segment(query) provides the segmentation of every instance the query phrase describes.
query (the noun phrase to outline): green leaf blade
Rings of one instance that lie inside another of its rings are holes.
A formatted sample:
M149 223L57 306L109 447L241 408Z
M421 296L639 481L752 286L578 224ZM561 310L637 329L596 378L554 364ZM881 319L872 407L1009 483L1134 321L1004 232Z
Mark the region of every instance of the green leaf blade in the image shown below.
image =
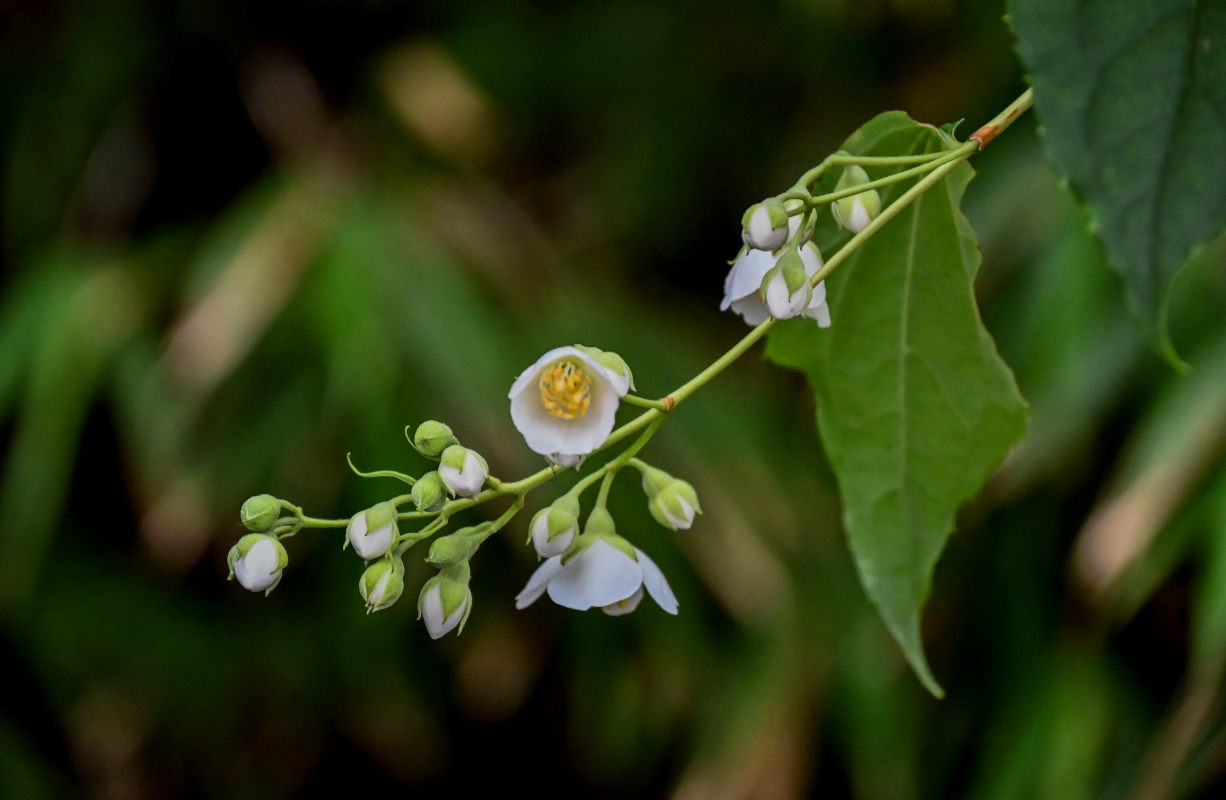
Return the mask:
M1165 319L1169 287L1192 254L1226 227L1226 34L1226 4L1216 0L1134 0L1108 3L1071 0L1010 0L1010 15L1018 40L1017 49L1030 74L1050 160L1088 207L1110 263L1123 279L1133 303L1147 327L1170 356Z
M849 544L864 587L922 683L936 696L943 694L924 658L919 616L929 594L933 570L951 532L958 507L978 490L989 472L1025 432L1026 406L979 317L972 286L980 259L972 230L959 210L959 201L973 171L963 164L889 223L838 268L826 282L833 326L824 331L803 320L779 325L771 332L766 353L773 361L805 371L817 394L817 425L839 483ZM901 155L939 150L947 145L936 130L894 112L877 116L846 141L842 149L860 155ZM883 199L887 202L902 192L897 187Z

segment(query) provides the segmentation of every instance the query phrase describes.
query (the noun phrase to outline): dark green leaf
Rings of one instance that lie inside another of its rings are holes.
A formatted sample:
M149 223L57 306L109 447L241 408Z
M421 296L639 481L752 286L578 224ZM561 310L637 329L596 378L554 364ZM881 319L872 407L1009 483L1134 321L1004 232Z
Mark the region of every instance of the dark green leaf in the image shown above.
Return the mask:
M848 539L865 588L920 679L936 695L942 694L925 661L920 634L920 612L928 596L934 566L953 528L956 509L979 489L986 476L1024 432L1027 408L980 319L971 286L981 258L972 231L958 207L972 170L962 165L887 224L832 274L827 283L833 326L825 331L801 320L775 327L766 354L776 362L805 371L818 394L817 424L839 482ZM945 145L938 131L894 111L876 117L846 141L842 149L854 154L881 156L934 152ZM882 198L886 204L902 191L896 188Z
M1021 57L1029 71L1051 161L1086 203L1112 266L1122 274L1136 308L1170 355L1165 322L1167 296L1172 280L1197 246L1206 242L1226 225L1226 33L1226 3L1190 0L1132 0L1125 2L1062 0L1013 0L1010 11Z

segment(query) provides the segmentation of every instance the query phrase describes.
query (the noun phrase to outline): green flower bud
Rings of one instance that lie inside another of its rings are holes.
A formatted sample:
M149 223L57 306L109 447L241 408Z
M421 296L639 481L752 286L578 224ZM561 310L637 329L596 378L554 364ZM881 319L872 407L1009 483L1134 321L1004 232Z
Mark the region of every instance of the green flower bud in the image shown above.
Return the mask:
M786 244L789 233L789 216L782 202L776 196L750 206L742 217L742 236L746 245L756 250L773 251Z
M411 490L411 497L417 509L426 512L438 511L446 503L447 489L441 477L437 471L432 471L425 474L415 482Z
M454 443L446 448L441 455L438 473L451 494L470 497L478 493L488 477L488 466L483 457L475 451Z
M776 265L765 274L761 286L761 292L764 304L771 315L778 319L787 319L796 316L805 310L811 298L812 291L801 255L795 248L789 248L779 259Z
M240 512L240 520L247 529L254 532L265 532L271 529L279 518L281 510L281 502L269 494L260 494L249 498L243 503Z
M399 534L398 527L398 509L392 502L386 501L353 515L347 527L346 540L360 557L370 560L382 557L391 548Z
M551 505L537 512L530 525L530 538L539 556L546 558L563 554L573 542L578 531L578 518L581 509L578 498L570 494L564 494Z
M836 200L831 207L833 216L839 225L854 233L859 233L877 216L881 208L880 197L875 188ZM857 165L850 165L845 168L834 190L839 191L856 187L868 183L870 179L865 170Z
M404 590L404 566L400 557L380 558L365 569L359 581L359 590L369 613L390 607L399 599Z
M275 588L281 579L283 570L288 563L288 554L284 547L275 537L261 533L251 533L242 537L229 551L227 561L230 570L229 577L237 580L248 591L269 593Z
M643 473L643 489L648 498L648 510L660 525L675 530L690 529L696 513L702 513L695 490L688 482L675 478L662 470L648 467Z
M437 539L432 543L426 561L436 567L447 567L469 559L476 551L486 537L491 524L487 522L479 525L465 528Z
M461 561L442 570L424 584L418 599L418 614L425 624L432 639L438 639L458 626L461 632L471 610L471 593L469 589L470 569L467 561Z
M447 447L457 443L457 440L449 426L441 422L430 420L420 424L414 433L413 446L420 454L428 458L437 459Z

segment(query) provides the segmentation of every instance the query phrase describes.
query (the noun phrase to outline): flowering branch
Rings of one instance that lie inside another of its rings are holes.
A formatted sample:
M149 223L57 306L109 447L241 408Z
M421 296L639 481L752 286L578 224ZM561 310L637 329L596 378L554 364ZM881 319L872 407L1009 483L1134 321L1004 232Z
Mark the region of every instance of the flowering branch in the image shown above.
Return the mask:
M533 516L528 539L544 560L515 601L521 609L547 593L559 605L579 609L598 607L613 615L631 612L646 593L671 614L678 604L661 572L643 552L619 535L605 504L617 476L627 465L639 472L650 513L663 527L687 530L701 510L693 487L637 457L673 410L754 346L779 320L806 316L823 329L832 325L823 281L880 229L1011 124L1033 101L1028 90L962 144L942 133L947 146L933 153L868 157L839 151L804 173L788 191L749 207L741 221L744 245L728 272L721 309L735 311L753 328L716 360L659 400L631 394L633 376L625 360L613 353L579 345L554 348L518 376L508 394L512 420L530 448L550 461L548 466L510 483L494 477L482 455L462 445L447 424L429 420L405 435L413 449L438 466L416 477L392 470L359 471L346 455L352 472L364 478L391 477L411 489L345 519L320 519L304 515L300 507L267 494L246 500L239 516L249 531L229 552L230 575L251 591L272 591L289 560L282 542L304 528L346 528L345 542L367 563L358 587L369 612L395 604L404 589L403 555L417 543L434 537L426 561L440 571L420 589L418 611L433 638L462 627L471 609L470 560L483 542L506 525L523 509L527 494L571 468L580 470L586 458L638 434L634 441ZM496 519L441 535L458 513L506 496L514 502ZM827 205L835 224L852 234L826 262L812 240ZM908 181L915 182L883 208L878 190ZM615 429L616 413L622 402L645 410ZM834 190L813 194L815 188L832 168L842 170ZM582 526L582 494L599 482L598 493ZM424 523L419 530L400 533L400 523ZM888 172L871 179L866 169Z

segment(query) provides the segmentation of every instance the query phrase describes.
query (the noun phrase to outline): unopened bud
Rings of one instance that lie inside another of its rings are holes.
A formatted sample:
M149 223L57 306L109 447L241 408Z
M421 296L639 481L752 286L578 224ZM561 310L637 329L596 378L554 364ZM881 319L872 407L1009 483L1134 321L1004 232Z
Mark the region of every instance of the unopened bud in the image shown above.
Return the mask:
M447 447L457 443L457 439L448 425L434 420L429 420L418 426L413 437L413 447L422 455L428 458L437 459Z
M240 510L240 520L247 529L254 532L265 532L271 529L279 518L281 510L281 502L269 494L260 494L249 498L244 502Z
M874 188L836 200L831 207L833 216L840 225L853 233L859 233L877 216L881 208L880 196ZM838 191L854 188L869 182L869 177L864 169L857 165L848 165L834 188Z
M404 568L402 560L397 557L380 559L371 564L364 572L359 581L359 591L366 604L368 613L382 610L391 606L400 598L404 589Z
M742 238L746 245L753 249L772 251L784 245L789 237L789 216L782 203L777 197L768 199L749 207L742 218Z
M421 476L414 484L410 492L412 500L419 511L428 512L434 512L442 508L446 501L447 488L438 472L432 471Z

